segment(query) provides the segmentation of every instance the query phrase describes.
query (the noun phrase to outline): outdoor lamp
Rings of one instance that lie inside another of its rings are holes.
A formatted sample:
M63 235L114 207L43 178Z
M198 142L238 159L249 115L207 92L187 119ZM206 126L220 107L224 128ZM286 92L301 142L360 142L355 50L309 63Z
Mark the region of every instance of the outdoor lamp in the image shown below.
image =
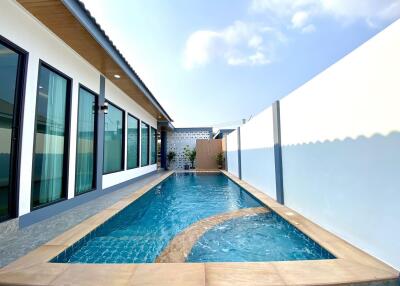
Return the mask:
M100 110L104 112L104 114L107 114L108 112L108 104L109 106L108 102L104 102L103 105L100 106Z

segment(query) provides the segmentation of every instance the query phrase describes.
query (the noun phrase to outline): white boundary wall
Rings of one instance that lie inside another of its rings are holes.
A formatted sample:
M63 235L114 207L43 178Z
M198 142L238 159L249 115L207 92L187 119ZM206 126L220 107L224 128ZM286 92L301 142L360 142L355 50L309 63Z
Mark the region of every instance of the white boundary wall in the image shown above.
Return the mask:
M236 130L232 132L227 136L227 158L226 158L228 170L231 173L237 176L239 175L238 170L238 156L237 152L238 148L238 140L237 142L238 135L238 131Z
M400 210L400 41L400 19L332 66L281 100L280 105L284 193L285 204L337 235L400 270L400 230L399 226ZM242 167L243 179L254 185L262 188L260 170L267 170L272 163L261 157L247 161L242 153ZM254 142L261 139L259 133L272 128L262 124L265 111L240 128L245 131L249 125L258 125L242 133L242 142ZM234 135L228 135L228 150L234 150ZM258 146L248 144L257 151Z
M276 199L275 176L274 153L273 124L273 118L272 107L266 109L255 117L250 120L247 124L241 126L241 155L242 179L248 182L273 198ZM261 169L256 162L260 162L258 161L265 162Z

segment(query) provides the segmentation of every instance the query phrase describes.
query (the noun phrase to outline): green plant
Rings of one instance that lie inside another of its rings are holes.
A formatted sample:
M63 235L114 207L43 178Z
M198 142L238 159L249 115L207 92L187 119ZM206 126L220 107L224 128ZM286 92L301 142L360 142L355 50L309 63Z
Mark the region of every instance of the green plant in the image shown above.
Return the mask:
M167 158L169 162L171 162L175 159L176 153L172 151L171 151L167 154Z
M186 158L190 161L192 166L190 167L194 168L194 162L196 158L196 149L192 148L194 149L191 149L188 144L184 149L184 154Z
M222 167L224 160L224 156L223 152L221 152L217 154L216 157L216 162L219 168L223 168Z

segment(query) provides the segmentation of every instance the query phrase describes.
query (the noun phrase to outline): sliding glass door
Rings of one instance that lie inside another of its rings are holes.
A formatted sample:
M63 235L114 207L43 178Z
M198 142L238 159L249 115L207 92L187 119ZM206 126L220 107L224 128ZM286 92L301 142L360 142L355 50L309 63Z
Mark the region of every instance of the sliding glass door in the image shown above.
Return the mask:
M58 201L66 197L67 168L68 152L69 111L70 89L71 80L59 72L44 63L41 63L39 74L38 89L36 105L35 134L34 156L33 161L32 196L32 208L36 208L45 205Z
M77 140L76 172L75 189L75 194L80 194L95 189L95 167L96 133L97 111L96 113L97 101L97 96L88 90L80 86L79 92L78 115Z
M25 54L4 39L0 38L0 221L2 221L16 216L16 194L17 190L16 179L18 156L17 145L19 142L19 132L18 128L20 121L20 103L22 95L25 64Z
M108 112L105 116L104 127L104 152L103 173L107 174L124 170L124 113L121 109L110 103L109 104Z
M151 164L156 164L157 162L157 131L156 129L151 127L151 134L150 136L151 140L150 144L151 148Z
M130 169L139 167L139 120L134 117L130 115L128 115L128 119L127 140L127 168Z
M145 166L149 165L149 125L143 122L141 122L141 166Z

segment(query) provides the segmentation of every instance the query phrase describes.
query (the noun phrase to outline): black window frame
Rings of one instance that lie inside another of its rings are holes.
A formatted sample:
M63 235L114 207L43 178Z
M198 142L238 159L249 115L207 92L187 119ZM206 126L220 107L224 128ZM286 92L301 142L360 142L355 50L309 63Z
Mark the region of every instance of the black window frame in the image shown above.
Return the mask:
M90 89L83 84L79 83L78 88L78 97L77 130L76 129L77 135L76 139L75 162L75 178L74 195L75 197L93 191L97 190L97 180L98 176L97 172L98 140L98 122L99 116L98 112L99 108L99 94ZM93 188L77 194L76 184L77 172L77 167L76 160L78 156L78 139L79 109L79 98L81 89L85 90L95 96L95 107L94 130L94 148L93 169L94 173L93 180L92 184Z
M9 192L8 203L8 215L4 217L0 217L0 222L6 221L18 217L19 207L20 178L22 145L23 125L24 111L27 75L29 56L29 52L20 47L1 35L0 36L0 44L19 54L20 57L18 63L17 78L16 80L13 115L13 127L12 134L13 142L11 142L10 154L13 156L10 159L9 175L10 185L14 191Z
M64 73L53 66L41 59L39 59L39 63L37 77L37 86L35 102L35 108L34 131L34 140L32 156L32 165L31 188L31 192L30 207L31 211L39 209L64 201L68 199L69 176L70 154L69 149L70 151L71 125L71 115L72 97L72 93L73 79ZM40 79L40 70L42 66L64 78L67 82L66 99L65 124L64 147L63 174L63 182L62 187L61 198L52 202L51 202L36 206L33 206L33 195L32 197L33 190L35 159L36 138L37 126L37 118L38 114L37 107L37 100L39 91Z
M143 165L142 164L142 159L141 155L142 147L142 141L140 140L140 167L144 167L149 166L151 161L150 160L151 153L150 146L150 129L151 125L147 123L146 122L141 120L140 123L140 139L142 138L142 123L146 125L147 125L148 129L148 138L147 147L148 153L147 160L147 164Z
M126 170L130 170L140 168L141 166L140 158L141 142L141 124L140 126L141 120L137 117L128 112L127 113L127 125L126 123L127 128L126 132L128 136L129 125L128 127L128 122L129 116L137 120L138 122L137 143L138 141L137 152L137 167L129 168L128 165L128 159L129 161L128 154L128 148L126 148ZM126 142L127 144L128 147L128 142ZM127 135L127 139L128 141L128 137Z
M126 111L106 98L105 101L106 102L121 111L122 111L122 136L121 165L121 169L119 170L105 173L104 170L104 160L103 158L103 163L102 170L103 170L102 175L106 175L121 172L126 170L125 167L125 153L126 145L125 147L126 135ZM103 137L103 141L105 140L105 125L106 113L104 117ZM103 157L104 159L105 146L104 142L103 145Z

